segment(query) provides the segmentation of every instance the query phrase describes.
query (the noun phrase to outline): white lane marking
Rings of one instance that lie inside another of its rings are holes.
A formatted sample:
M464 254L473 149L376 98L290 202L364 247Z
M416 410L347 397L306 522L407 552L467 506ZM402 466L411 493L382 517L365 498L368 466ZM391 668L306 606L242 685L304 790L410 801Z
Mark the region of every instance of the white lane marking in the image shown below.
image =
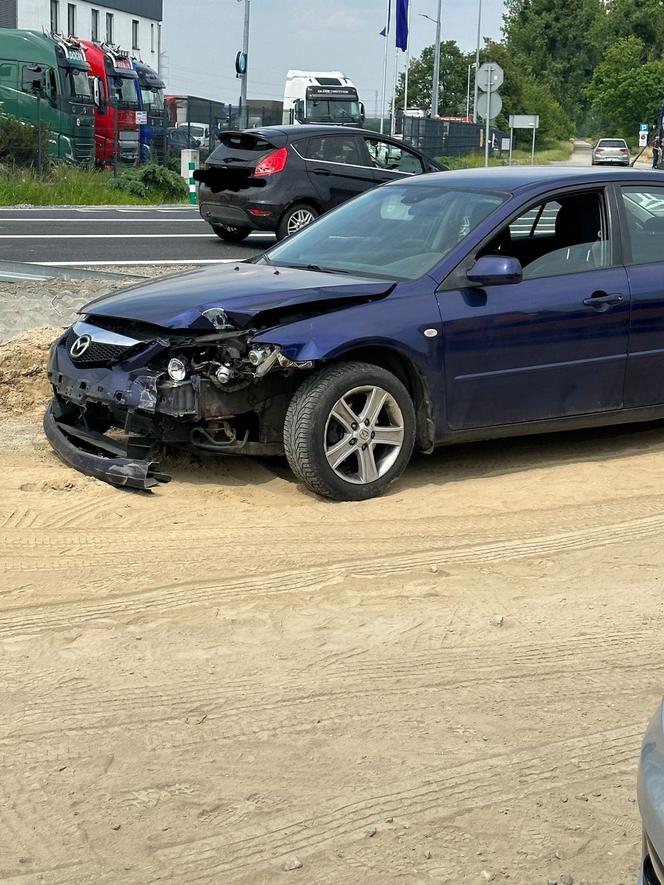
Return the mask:
M230 263L238 263L247 259L241 257L239 258L211 259L192 259L156 260L123 260L101 261L57 262L35 262L41 266L56 267L121 266L127 266L131 265L140 266L183 265L215 264Z
M56 221L59 223L66 223L89 224L97 222L105 224L113 222L126 224L145 223L174 223L172 224L198 222L208 224L205 220L199 217L191 218L136 218L131 220L124 218L65 218L59 217L56 219L48 217L40 218L35 217L25 218L10 218L5 219L0 216L0 223L46 223Z
M58 239L70 240L81 239L117 239L174 238L178 239L189 238L204 238L216 241L215 236L209 233L189 233L177 234L173 233L153 234L132 234L124 233L122 234L34 234L22 235L0 234L0 239L22 240L27 239L37 239L41 240Z

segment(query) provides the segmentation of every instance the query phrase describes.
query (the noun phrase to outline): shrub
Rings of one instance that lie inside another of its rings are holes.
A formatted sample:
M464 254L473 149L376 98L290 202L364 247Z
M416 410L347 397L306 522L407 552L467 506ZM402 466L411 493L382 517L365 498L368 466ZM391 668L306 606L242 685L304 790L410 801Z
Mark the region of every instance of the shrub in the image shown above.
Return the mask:
M5 163L23 166L37 166L39 161L39 149L41 140L41 160L44 165L48 160L48 149L50 138L50 131L47 126L42 125L39 134L36 127L9 115L0 113L0 155Z

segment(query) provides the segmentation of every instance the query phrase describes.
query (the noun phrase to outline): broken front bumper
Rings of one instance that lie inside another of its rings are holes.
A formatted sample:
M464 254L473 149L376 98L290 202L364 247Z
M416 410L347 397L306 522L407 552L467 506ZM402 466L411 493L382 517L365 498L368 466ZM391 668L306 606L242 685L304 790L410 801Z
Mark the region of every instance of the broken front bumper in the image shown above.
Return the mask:
M50 402L44 417L44 428L46 436L57 455L68 465L78 470L115 486L146 490L170 481L170 476L158 471L158 463L152 459L153 442L139 438L129 438L125 445L100 433L87 430L67 421L67 416L63 415L56 399Z

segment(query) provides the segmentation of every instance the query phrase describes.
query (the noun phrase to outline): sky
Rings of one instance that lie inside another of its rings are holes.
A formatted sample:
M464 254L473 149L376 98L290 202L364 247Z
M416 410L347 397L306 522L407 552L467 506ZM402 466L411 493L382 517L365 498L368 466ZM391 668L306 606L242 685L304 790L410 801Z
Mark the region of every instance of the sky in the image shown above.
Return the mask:
M386 0L251 0L248 98L282 100L286 71L291 68L310 70L340 70L355 83L369 115L373 115L382 84L384 38L379 35L386 18ZM239 0L164 0L162 73L169 93L194 95L234 104L239 100L240 84L234 73L235 54L242 46L244 3ZM475 49L479 0L443 0L441 40L454 39L465 52ZM411 0L410 52L415 56L435 40L435 24L418 15L424 13L436 19L437 0ZM482 35L495 39L500 37L504 0L482 0ZM391 96L395 68L394 23L390 40L388 92ZM405 55L399 51L399 71L405 68ZM397 0L392 0L393 16Z

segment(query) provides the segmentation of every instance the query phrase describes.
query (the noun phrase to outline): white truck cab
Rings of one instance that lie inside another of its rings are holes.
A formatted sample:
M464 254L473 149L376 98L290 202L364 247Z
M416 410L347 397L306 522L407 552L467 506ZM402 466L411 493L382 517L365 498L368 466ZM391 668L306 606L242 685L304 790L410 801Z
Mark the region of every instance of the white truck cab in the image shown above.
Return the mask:
M296 70L289 70L287 74L284 97L283 112L283 123L317 124L324 123L343 125L361 126L365 118L364 106L359 100L358 92L352 81L342 73L336 71L320 72Z

